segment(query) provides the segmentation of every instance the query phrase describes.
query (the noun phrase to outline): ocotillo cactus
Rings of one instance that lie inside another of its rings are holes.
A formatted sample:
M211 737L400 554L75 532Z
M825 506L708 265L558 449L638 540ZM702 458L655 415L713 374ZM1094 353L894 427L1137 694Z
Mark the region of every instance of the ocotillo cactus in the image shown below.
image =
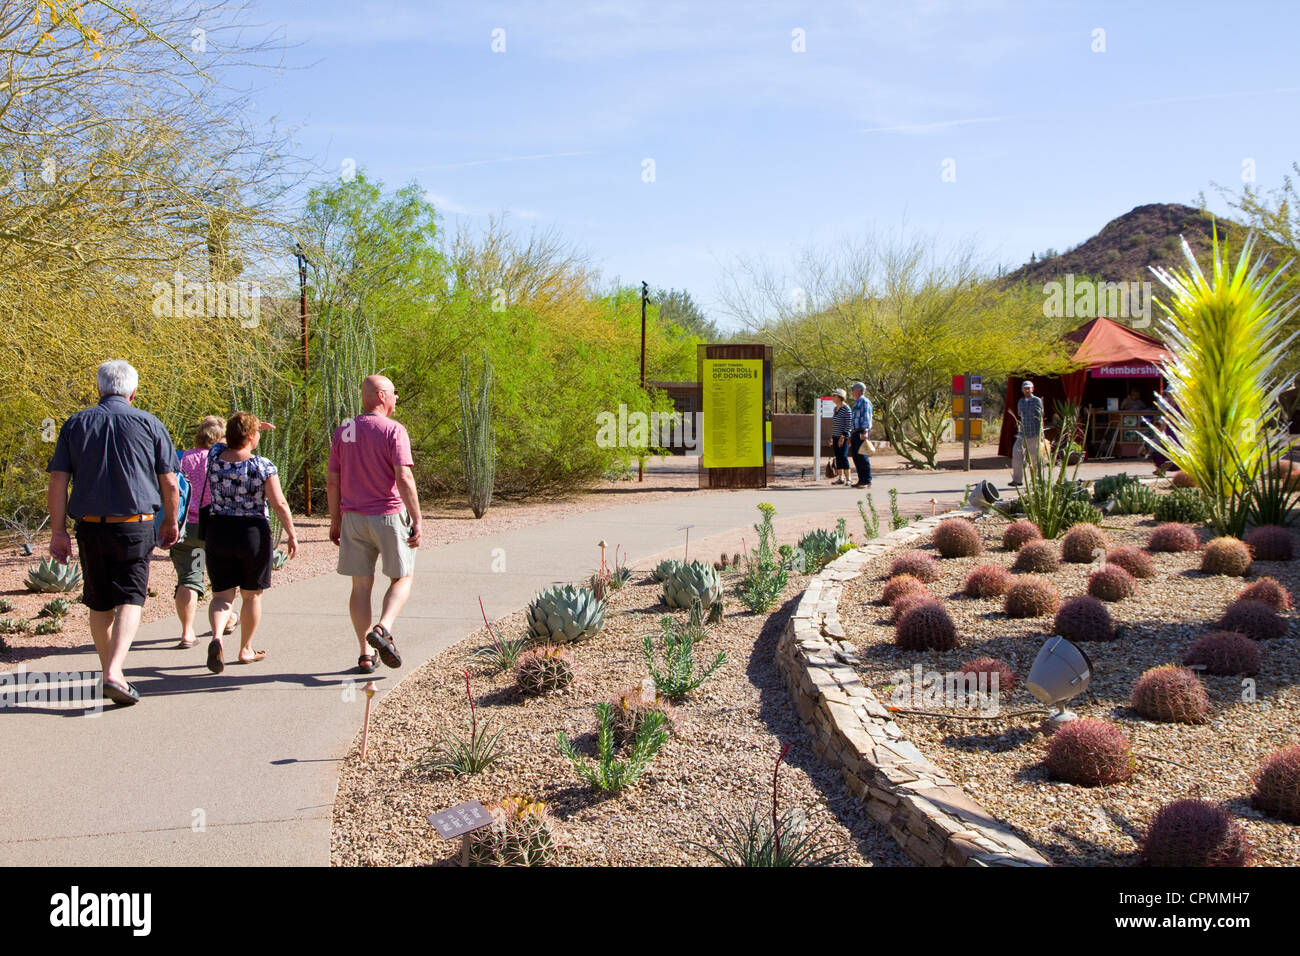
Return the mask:
M492 422L491 389L493 370L485 350L483 374L476 397L472 393L469 378L468 358L462 353L462 373L459 391L461 411L460 437L463 471L468 491L470 505L476 517L482 517L490 505L494 481L495 451L495 437Z

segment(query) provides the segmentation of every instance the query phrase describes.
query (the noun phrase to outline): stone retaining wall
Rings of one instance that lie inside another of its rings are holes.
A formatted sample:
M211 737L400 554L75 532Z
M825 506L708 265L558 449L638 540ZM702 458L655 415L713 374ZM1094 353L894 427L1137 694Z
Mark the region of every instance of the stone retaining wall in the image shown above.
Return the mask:
M925 519L881 537L838 558L812 578L778 643L777 658L796 708L812 734L815 749L821 757L842 770L846 782L873 819L885 825L910 857L925 866L1048 866L1049 862L983 809L905 738L888 711L855 672L856 648L846 640L837 610L843 581L859 577L865 564L888 550L910 546L927 536L942 518L980 513L972 507Z

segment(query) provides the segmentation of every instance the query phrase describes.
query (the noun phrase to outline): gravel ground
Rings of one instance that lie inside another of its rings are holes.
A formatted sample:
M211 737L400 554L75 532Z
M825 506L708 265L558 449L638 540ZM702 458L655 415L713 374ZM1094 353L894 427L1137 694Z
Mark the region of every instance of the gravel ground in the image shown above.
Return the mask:
M1300 828L1264 816L1249 805L1251 773L1269 753L1298 741L1296 728L1300 713L1300 640L1296 636L1294 611L1284 615L1293 623L1289 637L1262 643L1263 661L1252 701L1243 700L1242 677L1203 676L1211 702L1211 719L1202 726L1145 722L1128 707L1132 684L1146 668L1181 660L1185 648L1208 629L1244 585L1265 575L1275 577L1294 594L1300 594L1300 562L1256 562L1246 579L1201 574L1199 553L1153 555L1157 575L1138 582L1133 598L1109 605L1113 618L1128 629L1119 642L1083 644L1095 667L1090 691L1070 704L1076 714L1110 720L1128 735L1138 758L1136 774L1124 783L1092 789L1050 781L1040 765L1048 746L1039 715L972 721L899 714L898 723L912 742L995 816L1001 818L1055 863L1067 865L1126 865L1136 862L1137 841L1160 804L1192 796L1224 803L1244 827L1262 865L1300 864ZM988 515L979 521L987 552L976 558L940 560L942 577L929 588L943 600L957 625L962 645L952 652L905 653L896 648L884 608L875 603L893 555L885 555L845 586L840 608L848 638L861 648L863 678L884 701L914 663L945 674L977 656L991 656L1009 663L1023 679L1052 624L1051 617L1015 621L1002 613L1002 599L969 599L960 594L965 575L978 563L1010 566L1014 555L1000 548L1003 519ZM1119 516L1105 521L1113 546L1144 546L1154 520ZM1091 566L1065 564L1050 577L1064 598L1084 593ZM1001 696L1003 713L1039 706L1021 686Z
M757 800L770 813L772 769L782 744L792 745L780 772L780 806L804 808L827 850L845 850L844 865L910 865L888 833L867 818L837 772L818 762L774 664L775 642L807 578L791 579L777 611L766 617L749 614L729 595L725 622L712 628L696 660L728 652L724 666L675 710L676 731L635 788L607 798L588 791L556 748L556 734L565 731L583 753L594 753L595 704L639 683L646 673L640 647L643 634L658 633L657 621L668 610L660 601L661 588L639 573L635 581L614 594L604 630L577 647L577 678L566 691L534 700L517 695L511 674L496 674L470 654L488 639L482 629L419 669L383 699L372 717L367 762L361 763L356 740L342 768L334 812L332 862L336 865L454 865L460 842L443 843L426 821L427 814L471 798L486 802L517 792L547 801L558 821L562 843L558 861L564 865L704 865L711 859L688 841L711 841L710 823L747 816ZM480 718L503 730L501 742L509 754L480 774L463 778L422 772L416 765L420 752L448 732L464 735L468 720L462 667L470 670ZM522 611L499 622L500 634L523 633Z

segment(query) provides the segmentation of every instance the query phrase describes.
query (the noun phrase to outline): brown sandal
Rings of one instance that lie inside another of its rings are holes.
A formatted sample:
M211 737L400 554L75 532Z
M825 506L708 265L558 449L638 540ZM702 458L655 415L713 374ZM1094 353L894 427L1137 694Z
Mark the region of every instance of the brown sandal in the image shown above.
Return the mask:
M237 663L242 664L249 664L261 661L265 659L267 655L266 650L255 650L253 657L249 659L237 658Z
M374 673L378 662L376 654L365 654L358 657L357 669L359 673L366 674Z

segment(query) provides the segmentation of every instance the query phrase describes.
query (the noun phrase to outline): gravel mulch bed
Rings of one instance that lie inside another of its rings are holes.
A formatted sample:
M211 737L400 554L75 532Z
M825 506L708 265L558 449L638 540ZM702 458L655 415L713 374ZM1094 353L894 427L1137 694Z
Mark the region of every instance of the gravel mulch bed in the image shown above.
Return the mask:
M334 813L331 861L336 865L455 865L460 841L441 841L426 820L428 814L471 798L487 802L519 792L548 802L561 832L561 865L706 865L712 860L689 841L712 842L711 823L747 816L757 800L770 813L772 767L783 744L792 745L779 774L780 806L805 809L826 850L845 850L844 865L910 865L888 833L868 819L840 776L817 759L774 663L775 643L807 578L792 578L776 612L759 617L744 610L729 593L725 621L713 627L697 654L697 664L726 650L727 663L675 710L676 730L635 788L607 797L588 790L556 747L556 735L563 730L583 753L594 754L595 704L639 683L646 673L640 644L645 633L659 634L658 619L669 611L661 602L661 587L638 572L635 581L614 593L603 631L577 646L577 677L569 689L543 698L522 698L514 688L512 674L496 674L471 652L488 641L481 629L407 677L373 712L366 763L359 761L359 737L342 765ZM444 772L426 773L417 766L421 752L449 732L467 737L468 716L462 668L469 668L480 718L503 730L501 742L509 754L477 775L455 778ZM498 634L523 633L522 611L499 622ZM728 591L738 575L726 574Z
M1129 781L1097 789L1052 782L1040 765L1048 747L1041 714L974 721L898 714L898 723L911 741L994 815L1007 823L1054 862L1065 865L1127 865L1137 862L1138 841L1159 805L1190 796L1224 803L1246 831L1258 864L1300 864L1300 828L1265 816L1250 806L1251 775L1267 754L1300 741L1300 640L1296 636L1294 611L1283 615L1292 624L1288 637L1260 643L1263 660L1251 700L1243 700L1243 678L1202 675L1211 703L1210 721L1200 725L1155 723L1144 720L1128 707L1132 685L1146 668L1181 661L1184 650L1213 624L1244 585L1265 575L1277 578L1293 595L1300 594L1300 562L1256 562L1246 579L1202 574L1199 552L1177 554L1153 554L1156 576L1138 580L1135 596L1108 606L1114 619L1127 630L1118 642L1082 644L1095 666L1090 690L1069 705L1078 715L1105 719L1119 726L1132 742L1138 769ZM929 588L943 600L957 626L961 644L954 652L902 652L893 644L894 630L877 599L895 553L881 557L845 586L839 609L849 639L861 648L861 675L884 702L914 664L945 674L978 656L992 656L1012 665L1022 681L1052 626L1052 616L1015 621L1002 612L1002 598L972 599L960 594L965 577L976 564L989 563L1009 567L1015 555L1000 547L1005 520L991 515L978 520L987 551L975 558L939 560L942 577ZM1111 517L1104 523L1113 546L1144 546L1155 521L1138 517ZM1085 592L1090 565L1065 564L1049 577L1065 599ZM1040 705L1020 685L1000 700L1003 714ZM938 708L949 715L974 711ZM927 542L921 549L938 556Z

